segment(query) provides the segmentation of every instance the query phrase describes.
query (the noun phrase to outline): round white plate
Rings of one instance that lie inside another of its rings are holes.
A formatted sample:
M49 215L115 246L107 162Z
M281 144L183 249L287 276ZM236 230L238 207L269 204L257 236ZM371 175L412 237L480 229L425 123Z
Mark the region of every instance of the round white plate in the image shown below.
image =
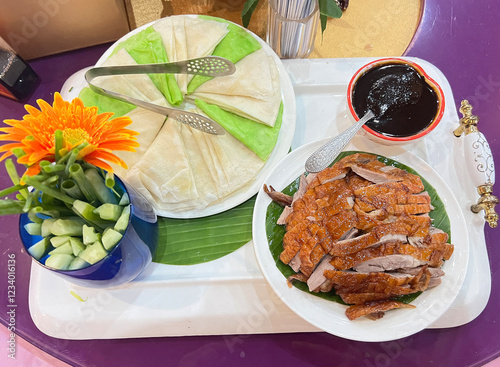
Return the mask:
M382 319L375 321L363 317L350 322L345 315L346 306L330 301L325 300L293 287L289 287L285 278L277 267L269 249L269 245L266 234L266 212L271 200L260 188L257 198L253 218L253 241L257 260L266 280L284 303L299 316L313 325L331 334L348 339L360 341L379 342L393 340L409 336L423 330L435 321L446 311L458 294L465 277L468 259L469 243L465 220L459 204L446 184L430 166L412 153L400 151L394 156L394 148L376 146L372 149L365 145L354 143L345 150L360 150L385 156L411 167L429 182L436 190L445 205L451 224L451 239L455 247L452 258L443 265L445 274L440 285L424 292L411 303L417 307L413 309L398 309L387 312ZM283 190L304 171L304 164L307 157L328 140L320 140L300 147L293 151L276 166L265 180L266 185L271 185L277 190Z
M156 215L172 218L194 218L203 217L220 213L230 209L244 202L256 194L273 167L289 152L295 130L296 120L296 113L295 96L292 84L289 76L285 69L283 64L274 51L259 37L246 29L244 30L250 34L259 42L266 53L272 56L279 73L283 105L283 118L279 136L275 147L273 151L265 164L253 179L248 183L221 200L200 210L191 210L180 212L174 212L157 210ZM66 100L70 100L78 96L80 92L87 84L84 78L86 68L76 73L67 80L61 89L61 95ZM157 21L153 21L138 28L128 33L114 43L109 49L105 51L95 65L98 66L104 62L111 54L114 49L117 45L130 37L154 24ZM198 17L195 15L178 15L175 17Z

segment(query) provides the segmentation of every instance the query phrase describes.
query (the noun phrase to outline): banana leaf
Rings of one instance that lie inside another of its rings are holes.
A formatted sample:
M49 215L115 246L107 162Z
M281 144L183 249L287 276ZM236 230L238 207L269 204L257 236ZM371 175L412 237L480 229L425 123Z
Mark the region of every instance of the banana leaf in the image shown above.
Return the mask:
M266 214L266 233L271 253L277 267L286 279L295 273L289 266L285 264L278 258L283 249L283 237L285 233L285 227L276 223L283 209L281 206L273 201L268 207ZM429 214L433 221L433 225L449 234L449 243L451 240L450 225L450 221L443 203L435 189L429 183L413 169L403 164L383 156L377 156L378 160L388 165L403 169L413 174L419 175L421 178L425 189L431 197L431 203L434 208ZM295 281L292 285L303 291L322 298L344 304L340 297L332 290L331 292L321 292L317 293L309 291L307 286L304 282ZM299 178L298 178L284 189L283 193L290 195L297 191L298 187ZM413 294L402 296L396 299L402 302L410 303L422 293L418 292ZM347 151L341 153L335 162L348 155L358 153L354 151Z
M153 258L154 262L172 265L192 265L211 261L229 254L241 247L252 239L252 219L255 196L236 207L222 213L203 218L185 219L159 218L159 240L158 248Z

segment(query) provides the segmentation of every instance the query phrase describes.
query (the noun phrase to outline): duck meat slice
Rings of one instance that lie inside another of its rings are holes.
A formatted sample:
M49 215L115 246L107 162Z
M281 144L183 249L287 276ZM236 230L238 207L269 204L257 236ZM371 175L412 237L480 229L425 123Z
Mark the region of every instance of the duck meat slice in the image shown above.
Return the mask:
M292 259L288 264L297 274L300 270L301 262L299 252L300 254L300 250Z
M357 228L362 231L367 232L380 225L384 223L394 221L389 218L389 214L385 210L381 209L374 210L368 213L360 209L356 202L355 202L353 206L353 211L356 213L358 221Z
M386 311L401 308L415 308L415 306L413 305L394 300L379 300L368 302L363 304L350 306L346 311L346 315L351 321L363 316L367 316L374 319L378 319L382 317ZM373 318L369 316L374 315Z
M335 268L330 262L332 259L332 255L326 254L320 261L307 281L308 286L310 291L315 291L328 292L332 289L333 283L327 280L324 274L324 270L335 270ZM351 228L344 233L339 239L346 239L354 237L358 232L358 228Z
M387 298L388 298L394 295L407 294L410 292L409 285L414 276L403 274L391 274L382 272L372 273L360 273L353 271L326 270L324 274L326 278L332 281L337 294L339 295L353 293L385 293Z
M338 161L337 163L340 167L349 168L353 165L360 164L368 164L373 161L377 161L377 156L373 154L367 153L356 153L347 156Z
M331 181L314 187L309 189L314 191L317 200L324 198L328 199L335 198L337 192L343 191L348 188L347 183L343 180L338 180L334 181ZM352 190L349 190L351 196L353 196Z
M319 263L311 275L307 280L307 284L310 291L315 291L327 280L323 273L326 270L335 270L332 264L331 266L330 260L332 259L331 255L326 254Z
M430 273L425 265L418 274L414 275L381 272L373 273L361 273L350 271L326 270L324 274L326 278L332 281L336 293L342 298L344 294L361 293L369 294L371 293L376 294L385 293L388 298L414 293L418 291L425 291L431 278Z
M296 192L295 192L293 196L293 200L298 200L296 199L300 198L306 193L307 189L308 182L306 177L305 174L302 174L299 179L299 186Z
M311 220L308 218L314 217L317 210L317 205L315 200L312 196L311 190L310 190L304 194L303 197L297 199L293 201L292 208L292 212L287 216L286 221L286 227L287 231L291 231L294 227L299 226L305 223L308 224Z
M276 222L279 225L286 225L287 223L288 216L292 213L293 209L289 206L285 206L280 216Z
M314 270L325 256L328 254L329 248L327 244L331 242L333 238L343 238L345 233L357 233L357 231L354 227L354 224L349 219L351 212L347 212L343 217L348 219L346 220L340 221L340 225L330 232L323 226L318 223L311 223L308 228L309 231L316 242L314 246L302 246L299 252L300 264L300 271L309 276ZM340 217L341 213L337 216Z
M393 215L397 216L406 214L409 215L414 215L427 214L435 208L429 203L410 203L408 204L397 204L384 207L384 211L385 209L389 215Z
M354 193L358 190L368 186L374 185L373 182L367 180L351 171L346 177L346 182L349 188L353 190Z
M395 196L401 201L409 194L415 194L410 192L409 188L402 182L398 181L393 182L377 183L364 186L356 189L354 193L356 197L362 197L366 196L370 197L383 195L382 196L390 195L388 196Z
M400 220L395 222L382 224L374 228L369 232L360 236L351 239L338 241L332 245L330 252L331 255L336 256L345 256L354 253L371 246L379 246L388 242L397 240L406 242L407 236L412 235L412 225L402 220Z
M428 247L416 246L412 244L393 241L381 245L377 247L370 247L349 255L340 257L333 257L331 261L333 266L339 270L345 270L353 268L365 272L369 270L364 267L375 268L377 265L381 267L390 267L383 262L389 262L393 266L397 266L400 260L400 267L406 267L405 263L421 265L428 265L431 267L439 267L442 263L442 258L436 255L436 248ZM445 254L444 246L440 253ZM409 255L412 259L405 257ZM390 258L396 256L394 260ZM403 259L401 256L405 256Z
M312 249L304 247L300 250L299 254L300 260L300 271L308 277L312 274L314 270L321 260L326 254L322 246L316 243L316 244Z
M357 218L355 214L352 210L343 211L332 217L326 218L322 222L327 231L327 236L323 237L320 241L321 246L324 248L325 252L330 252L332 248L338 241L343 239L348 240L354 236L344 237L345 233L357 227ZM360 231L356 230L356 234Z
M440 268L435 268L429 267L427 268L431 276L427 289L432 288L441 284L441 277L445 275L445 272ZM409 268L398 269L397 272L403 273L406 274L415 275L419 273L421 271L422 267L420 265L419 267Z
M369 181L376 183L403 182L412 193L418 193L423 191L424 187L420 177L417 175L412 174L402 169L390 166L387 166L381 162L377 161L373 161L366 164L356 164L351 167L352 171Z
M381 272L390 271L402 268L409 267L414 267L419 266L425 262L420 261L410 255L394 254L396 255L391 255L373 258L374 259L367 260L353 267L353 270L363 273L376 272Z
M287 224L287 218L293 212L292 206L295 201L303 196L306 191L307 181L306 177L303 173L300 177L298 190L296 191L292 197L281 192L276 191L272 186L268 187L264 183L264 189L265 193L269 195L273 201L284 207L283 211L277 221L277 224L282 225Z

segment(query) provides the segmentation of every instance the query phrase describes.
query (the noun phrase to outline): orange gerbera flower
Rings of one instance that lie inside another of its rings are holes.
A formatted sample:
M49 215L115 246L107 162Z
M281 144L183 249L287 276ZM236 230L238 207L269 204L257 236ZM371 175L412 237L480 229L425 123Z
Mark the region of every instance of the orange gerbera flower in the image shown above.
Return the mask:
M28 168L26 175L37 175L40 171L39 161L46 160L53 162L55 158L55 133L58 129L63 132L63 145L58 154L62 155L83 142L89 144L79 152L77 159L82 159L91 164L112 172L112 168L106 161L114 163L127 169L125 162L113 153L112 150L133 151L139 145L136 138L137 132L124 128L132 123L129 117L119 117L109 120L114 113L97 113L97 107L85 107L79 98L75 98L71 103L63 100L59 93L55 93L53 106L40 99L36 100L41 110L26 104L25 109L29 114L24 116L22 120L16 120L12 119L3 121L11 127L0 128L0 141L13 141L0 147L0 151L5 153L0 157L0 161L13 154L14 150L21 149L25 154L16 161L21 164L25 164Z

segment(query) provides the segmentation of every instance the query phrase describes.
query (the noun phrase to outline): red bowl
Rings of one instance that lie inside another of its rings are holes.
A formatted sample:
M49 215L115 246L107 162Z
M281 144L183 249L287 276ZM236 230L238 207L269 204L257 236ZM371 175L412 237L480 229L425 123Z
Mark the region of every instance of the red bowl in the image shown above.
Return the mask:
M421 66L412 61L406 60L399 58L381 58L373 61L363 66L354 74L349 83L348 88L348 93L347 97L349 110L357 122L360 118L353 107L353 92L357 82L360 77L370 70L381 65L392 64L402 64L411 66L423 77L429 86L433 89L437 96L437 101L438 105L436 114L429 125L415 134L407 136L400 136L386 135L380 132L374 130L365 124L363 128L366 135L373 140L386 145L401 144L411 143L423 137L431 132L440 122L444 113L445 107L445 99L444 94L439 84L430 77Z

